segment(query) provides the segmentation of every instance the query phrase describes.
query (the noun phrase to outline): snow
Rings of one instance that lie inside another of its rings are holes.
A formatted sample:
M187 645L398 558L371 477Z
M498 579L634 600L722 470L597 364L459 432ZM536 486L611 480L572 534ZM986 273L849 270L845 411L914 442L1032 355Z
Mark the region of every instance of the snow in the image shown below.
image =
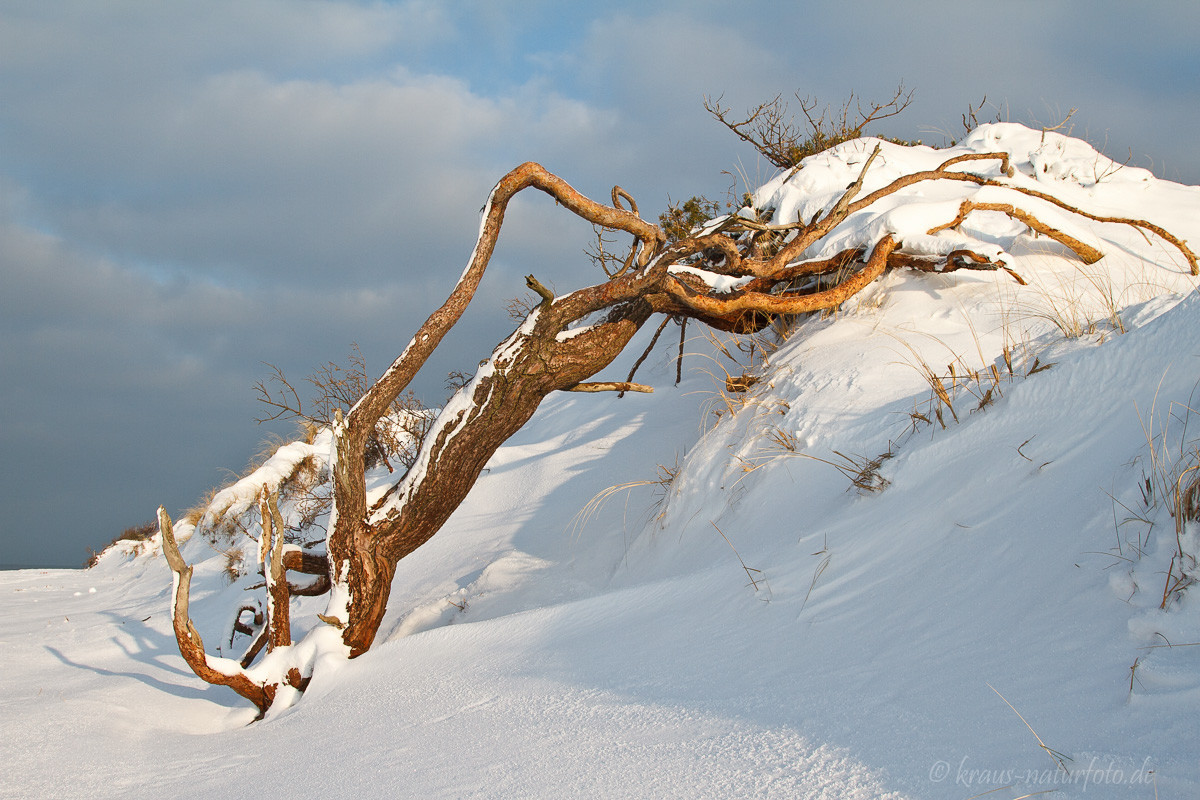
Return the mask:
M673 274L687 274L700 278L705 284L713 289L717 294L726 294L737 290L751 281L752 277L748 276L736 277L714 273L693 266L677 264L672 266L667 270Z
M833 314L812 316L766 359L748 366L760 379L747 394L724 395L722 369L741 373L702 338L690 340L683 384L674 388L672 352L657 351L638 375L657 388L653 395L554 395L500 451L441 533L400 563L380 640L368 654L348 662L331 627L304 640L324 599L296 599L292 630L314 671L305 696L251 725L255 710L227 689L202 684L183 664L170 633L171 576L155 544L111 550L92 570L0 572L2 797L360 796L365 797L656 797L1011 798L1054 789L1056 797L1200 796L1200 599L1194 586L1161 601L1173 555L1200 551L1197 523L1176 530L1162 487L1195 463L1200 297L1179 253L1152 235L1054 212L1054 216L1107 254L1093 266L1002 215L976 212L960 229L920 238L956 214L959 200L979 187L937 183L846 221L833 240L888 228L933 253L934 239L991 246L1029 286L1002 272L890 273ZM1200 191L1112 165L1082 141L996 124L943 151L885 144L862 192L964 152L1012 151L1015 184L1035 186L1095 212L1142 218L1200 242ZM820 154L757 193L777 218L811 217L857 177L874 139ZM183 551L195 568L191 613L214 658L249 581L227 585L219 546L193 535ZM328 452L327 441L302 452L283 448L254 480L290 471L284 460ZM877 459L883 491L857 491L845 476ZM988 192L1050 221L1049 205L989 188ZM945 378L958 421L933 395L926 372ZM650 336L647 330L612 370L622 376ZM997 162L975 160L955 168L998 177ZM1036 737L1070 759L1061 772ZM230 493L235 511L255 484Z

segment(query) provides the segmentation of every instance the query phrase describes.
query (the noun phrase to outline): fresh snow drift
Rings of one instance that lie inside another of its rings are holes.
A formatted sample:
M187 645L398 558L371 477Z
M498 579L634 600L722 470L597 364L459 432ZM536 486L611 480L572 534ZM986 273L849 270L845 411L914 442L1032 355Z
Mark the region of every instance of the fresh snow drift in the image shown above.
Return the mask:
M230 691L199 682L180 659L169 625L171 576L155 543L113 547L92 570L0 572L5 797L363 796L437 797L1011 797L1052 790L1060 797L1187 797L1200 795L1200 599L1185 584L1200 546L1197 523L1176 526L1168 491L1195 476L1200 300L1180 250L1128 226L1092 221L987 188L986 201L1014 203L1106 254L1092 266L999 212L975 212L956 230L925 232L954 218L967 187L923 184L847 221L814 258L830 255L864 230L897 233L911 253L985 247L1029 285L1003 272L889 273L833 314L804 319L778 348L733 362L705 338L689 342L684 383L674 388L672 352L658 352L642 370L655 395L556 395L494 457L470 496L438 535L400 564L380 641L362 658L321 662L302 701L250 726L255 710ZM1113 163L1081 141L1011 125L985 125L948 150L883 144L862 191L965 152L1009 152L1013 179L1095 214L1146 219L1182 238L1200 242L1200 191ZM254 539L205 535L249 508L260 484L284 479L304 457L327 458L328 438L284 448L256 474L215 496L210 517L182 548L195 570L191 612L212 654L237 658L246 640L229 642L230 623L254 578L226 581L227 550L254 552ZM779 222L812 217L856 179L876 140L858 140L823 153L760 188L754 197ZM297 636L313 626L325 600L296 598L292 618ZM725 394L723 377L748 371L760 379L746 394ZM640 348L636 342L612 374L623 374ZM991 161L962 167L998 175Z

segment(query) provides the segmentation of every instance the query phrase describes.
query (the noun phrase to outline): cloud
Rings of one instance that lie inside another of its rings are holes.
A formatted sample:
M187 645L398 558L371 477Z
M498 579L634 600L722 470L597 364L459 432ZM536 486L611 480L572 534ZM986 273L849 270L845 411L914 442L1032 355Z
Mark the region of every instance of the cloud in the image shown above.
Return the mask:
M86 544L100 545L124 527L151 515L158 502L175 509L189 506L206 488L223 480L222 468L240 469L255 442L272 429L257 429L253 384L269 375L262 361L272 360L298 379L326 360L343 361L353 338L364 339L370 366L380 372L411 334L412 321L435 305L433 292L419 286L379 291L294 287L241 291L195 278L159 281L141 271L75 250L58 238L10 223L0 226L0 266L6 289L0 296L0 404L6 421L0 428L0 448L11 466L4 488L6 513L1 520L4 563L79 563ZM439 376L430 383L440 390Z
M328 0L220 0L147 4L133 0L113 0L100 4L83 0L65 0L52 4L4 3L0 40L10 69L36 76L74 76L74 85L107 82L117 76L153 82L173 73L257 65L280 71L300 71L358 64L364 58L394 48L435 47L455 34L442 4L430 1L377 3L335 2ZM87 73L74 73L71 66L84 62L95 68Z
M346 83L312 80L276 80L261 71L224 72L178 83L169 102L120 96L121 113L112 119L99 108L73 105L59 109L55 119L26 132L13 149L36 163L5 164L13 175L33 174L36 215L67 239L102 252L155 264L158 269L194 270L237 285L284 279L330 284L388 281L399 259L426 264L445 257L445 242L471 238L477 209L495 179L521 160L579 151L603 154L610 146L611 117L582 103L533 87L521 87L509 97L485 98L473 93L461 80L393 68L385 75Z

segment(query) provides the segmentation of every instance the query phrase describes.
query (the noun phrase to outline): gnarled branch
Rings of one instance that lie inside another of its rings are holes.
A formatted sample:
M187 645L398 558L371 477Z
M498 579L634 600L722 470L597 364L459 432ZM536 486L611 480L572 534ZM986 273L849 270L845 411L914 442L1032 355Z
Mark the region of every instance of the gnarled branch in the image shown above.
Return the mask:
M189 615L189 602L190 584L193 568L184 561L174 537L172 521L161 505L157 511L165 558L176 580L173 597L172 624L181 655L195 674L203 680L211 684L227 686L254 704L262 713L269 707L274 695L274 686L270 691L250 678L239 663L228 659L212 658L207 655L203 642Z
M1086 264L1092 264L1103 258L1103 252L1041 221L1031 214L1010 204L992 203L980 203L965 199L960 206L959 213L953 220L928 230L928 235L933 235L940 231L956 227L962 223L971 212L977 210L999 212L1019 221L1034 230L1068 247Z
M799 314L836 306L866 287L886 269L888 257L899 243L888 234L877 243L863 268L848 277L831 289L798 296L775 295L762 292L741 290L722 297L716 297L696 290L673 275L669 275L663 290L676 302L704 321L719 320L733 323L736 329L744 324L742 320L755 315L777 316Z

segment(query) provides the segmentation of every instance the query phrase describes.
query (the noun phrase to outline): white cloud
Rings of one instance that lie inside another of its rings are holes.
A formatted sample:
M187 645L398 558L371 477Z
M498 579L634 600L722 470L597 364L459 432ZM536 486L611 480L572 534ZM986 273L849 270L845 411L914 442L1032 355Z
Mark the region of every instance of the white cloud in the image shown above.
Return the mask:
M448 242L473 236L476 210L495 179L522 159L575 147L602 151L604 122L582 104L551 98L531 107L515 98L497 101L472 95L459 81L415 77L344 85L303 81L273 82L261 74L239 73L216 77L155 120L143 115L126 117L125 129L90 134L62 145L68 173L50 177L74 190L41 195L41 215L63 235L100 250L220 274L226 280L245 280L249 275L352 282L360 271L370 280L380 280L384 264L393 269L400 250L420 262L438 258ZM71 124L72 131L89 130L86 124Z

